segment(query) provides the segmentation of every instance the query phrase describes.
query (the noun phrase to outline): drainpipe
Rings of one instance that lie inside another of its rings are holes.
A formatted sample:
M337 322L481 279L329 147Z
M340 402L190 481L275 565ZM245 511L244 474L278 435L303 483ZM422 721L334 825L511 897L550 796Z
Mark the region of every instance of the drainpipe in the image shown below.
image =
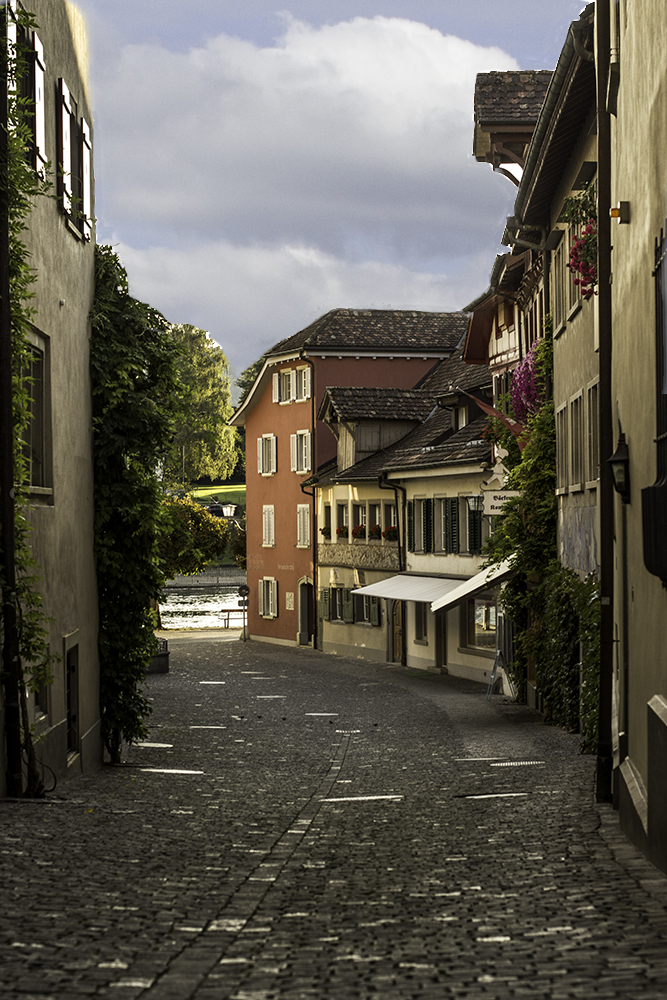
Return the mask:
M317 648L319 618L318 613L318 591L317 564L318 528L315 486L313 492L309 493L301 484L301 492L313 499L311 524L312 528L312 555L313 577L313 647ZM316 459L316 445L317 441L316 432L315 403L315 365L301 350L300 357L310 368L311 412L311 456L312 474L316 471L317 466Z
M21 736L19 700L20 670L17 618L15 549L15 502L13 438L12 335L11 323L8 176L8 76L7 49L5 44L2 48L2 65L0 69L0 476L1 536L0 575L2 579L2 624L4 641L2 654L4 699L6 762L6 792L11 799L21 797L23 789L21 758ZM8 4L0 14L0 29L7 39Z
M612 367L611 233L609 211L611 203L611 151L610 116L606 108L606 97L610 60L610 13L608 0L596 3L595 19L596 39L596 88L598 135L598 282L599 304L599 359L600 371L599 420L600 476L599 501L600 523L600 652L599 701L596 794L597 801L612 801L612 692L614 605L614 491L611 467L607 459L613 452Z
M398 526L398 543L399 571L405 570L405 559L404 561L405 546L402 535L405 530L406 520L406 489L397 483L389 484L386 478L386 473L382 472L378 479L378 488L393 491L397 510L398 512L398 491L402 492L402 498L401 509L402 513Z

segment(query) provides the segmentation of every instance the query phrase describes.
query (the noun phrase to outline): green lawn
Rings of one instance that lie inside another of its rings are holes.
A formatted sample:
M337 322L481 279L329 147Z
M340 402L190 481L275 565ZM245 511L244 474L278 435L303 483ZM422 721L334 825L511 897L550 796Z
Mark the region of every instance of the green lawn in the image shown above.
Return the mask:
M222 503L233 503L245 507L246 499L246 489L245 485L238 485L217 486L198 488L192 491L193 498L201 502L212 501L216 501Z

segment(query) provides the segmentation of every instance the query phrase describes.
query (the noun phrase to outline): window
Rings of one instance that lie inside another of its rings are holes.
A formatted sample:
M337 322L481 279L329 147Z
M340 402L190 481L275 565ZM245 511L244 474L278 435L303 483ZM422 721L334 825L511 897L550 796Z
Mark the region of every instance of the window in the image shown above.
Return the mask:
M487 650L496 650L496 605L495 600L483 596L469 599L464 605L466 616L466 646Z
M22 113L24 122L28 130L28 139L27 160L40 177L46 177L46 164L48 159L46 151L45 108L45 63L43 46L37 34L31 29L16 24L16 3L11 0L7 5L8 11L7 38L10 48L23 63L22 71L18 89L23 102Z
M379 601L377 597L364 594L358 595L353 593L354 615L354 620L356 624L365 624L375 626L380 625L380 610Z
M599 418L598 395L598 382L588 387L587 394L587 466L586 479L589 484L599 480Z
M391 529L396 530L398 525L396 509L396 505L392 503L384 503L384 530L387 531Z
M262 543L263 547L275 547L275 518L273 505L263 505L263 539Z
M275 436L270 434L266 434L257 439L258 459L258 473L266 476L275 474L277 470L277 440Z
M367 535L367 511L366 504L353 504L353 524L352 537L360 539L365 539Z
M568 461L568 412L567 403L556 411L556 432L557 454L557 490L563 492L567 489L569 480Z
M86 239L90 239L92 230L91 176L91 146L90 129L84 118L79 119L77 105L65 81L61 78L59 82L59 146L58 169L59 191L62 208L72 226Z
M415 605L415 643L428 644L428 623L429 605L418 601Z
M321 531L322 536L327 540L331 539L332 531L332 510L330 504L326 504L324 507L324 525Z
M574 284L574 281L577 276L576 272L568 267L567 270L568 278L567 282L568 290L568 312L572 311L582 302L581 287L579 284ZM581 234L581 224L570 224L568 231L568 261L570 253Z
M575 489L582 489L584 482L584 465L582 395L580 394L570 402L571 462L571 486Z
M554 331L558 331L565 322L566 316L566 287L569 281L566 265L566 241L561 238L557 247L553 252L553 315Z
M459 501L458 497L449 497L440 499L440 516L439 520L441 537L441 550L446 553L455 554L459 552Z
M330 589L330 620L344 622L350 624L354 622L354 614L353 593L351 589L340 587L335 587Z
M309 430L302 430L290 436L291 462L291 470L298 473L304 473L310 471L311 467L311 435Z
M299 504L297 507L297 547L304 548L310 547L310 506L307 504Z
M456 407L453 414L454 418L454 424L455 430L460 430L466 426L468 422L468 408L467 404Z
M47 486L46 467L46 399L45 352L41 347L30 345L29 364L25 374L25 382L29 397L29 408L28 421L22 433L22 448L26 469L26 481L30 487L43 487Z
M311 371L310 367L305 367L296 370L295 377L295 400L302 401L310 398L311 394Z
M291 369L287 369L273 374L272 379L272 396L273 402L288 403L297 397L297 372Z
M367 529L369 539L380 539L382 531L381 524L381 507L380 503L372 503L368 505L368 514Z
M259 601L259 615L265 618L276 618L278 615L278 583L274 578L266 577L259 581L258 597Z

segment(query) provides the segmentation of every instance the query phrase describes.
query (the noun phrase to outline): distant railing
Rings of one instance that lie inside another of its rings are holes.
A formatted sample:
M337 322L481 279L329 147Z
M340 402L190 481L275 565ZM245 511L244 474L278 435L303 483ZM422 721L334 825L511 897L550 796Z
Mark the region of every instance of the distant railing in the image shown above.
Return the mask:
M246 572L235 566L214 566L206 569L203 573L190 576L178 576L166 583L166 588L179 587L200 587L226 584L233 585L246 583Z

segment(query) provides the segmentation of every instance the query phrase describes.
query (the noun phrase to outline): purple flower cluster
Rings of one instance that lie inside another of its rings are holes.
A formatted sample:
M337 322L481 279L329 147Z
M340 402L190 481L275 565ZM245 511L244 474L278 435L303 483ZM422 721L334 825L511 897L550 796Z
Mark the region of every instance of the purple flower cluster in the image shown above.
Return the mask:
M537 364L537 346L536 342L513 373L510 392L512 407L515 419L524 424L530 416L538 412L543 403L544 395L544 387L543 378Z

